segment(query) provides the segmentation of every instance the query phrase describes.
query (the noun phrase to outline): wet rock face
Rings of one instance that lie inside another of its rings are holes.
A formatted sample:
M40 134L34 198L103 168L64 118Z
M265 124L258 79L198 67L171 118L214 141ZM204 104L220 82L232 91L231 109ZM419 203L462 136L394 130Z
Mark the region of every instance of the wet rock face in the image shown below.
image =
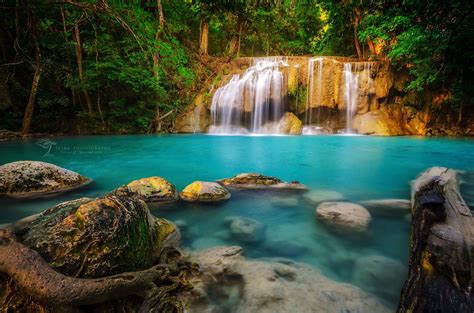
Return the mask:
M173 201L178 199L178 194L173 184L163 178L156 176L144 178L130 182L127 186L148 204L152 203L167 202Z
M366 231L371 220L371 215L365 208L357 204L346 202L322 202L316 209L316 215L319 220L331 227L331 229L337 232L342 233L348 232L361 233Z
M133 192L126 188L121 188L102 198L94 199L83 198L60 204L43 212L40 216L18 234L19 238L23 243L37 251L55 269L69 276L82 277L101 277L148 268L156 262L164 246L177 235L175 227L169 222L163 219L153 217L144 202L135 197Z
M77 173L57 166L49 163L34 161L17 161L0 166L0 196L5 196L19 198L33 198L46 196L50 196L77 188L90 182L90 179Z
M298 182L285 182L277 178L256 173L244 173L236 175L230 178L222 179L217 182L227 187L233 188L246 189L285 189L302 190L306 191L308 187Z
M214 182L210 182L196 181L185 187L185 188L180 194L181 199L191 202L217 202L227 200L230 198L231 194L222 186Z

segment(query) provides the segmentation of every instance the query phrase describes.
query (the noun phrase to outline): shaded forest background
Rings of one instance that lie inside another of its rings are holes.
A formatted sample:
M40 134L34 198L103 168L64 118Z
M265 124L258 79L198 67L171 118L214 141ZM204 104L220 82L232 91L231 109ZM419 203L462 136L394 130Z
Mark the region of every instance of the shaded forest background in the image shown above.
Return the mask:
M463 113L472 110L474 87L474 22L472 1L396 1L256 0L252 1L236 0L197 1L193 0L118 0L48 1L2 0L0 6L0 128L25 133L35 132L88 134L99 133L139 133L165 131L172 128L173 119L214 75L219 65L239 56L292 55L337 55L389 61L395 69L408 72L411 80L406 88L422 95L426 88L447 90L444 106L459 113L458 124L463 122Z

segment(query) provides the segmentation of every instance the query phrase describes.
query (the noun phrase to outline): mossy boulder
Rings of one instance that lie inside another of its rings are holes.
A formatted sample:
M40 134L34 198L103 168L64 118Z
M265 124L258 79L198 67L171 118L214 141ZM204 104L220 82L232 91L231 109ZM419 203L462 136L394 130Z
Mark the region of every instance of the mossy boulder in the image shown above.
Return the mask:
M147 205L125 186L103 197L96 199L83 198L63 203L45 211L29 225L17 234L22 242L39 253L51 266L60 272L69 276L82 277L102 277L129 271L141 270L149 267L156 263L164 247L179 235L173 224L163 219L153 217L150 213Z
M127 186L134 192L143 200L148 204L153 204L163 202L169 202L174 201L178 199L178 194L173 184L161 177L154 176L152 177L144 178L130 182Z
M16 198L33 198L56 195L60 193L66 192L80 187L91 182L89 178L83 176L77 173L57 166L53 164L37 161L17 161L0 166L0 196L4 196Z
M227 189L215 182L211 182L195 181L184 188L180 195L181 199L191 202L216 202L223 201L228 199L232 196Z
M245 189L278 189L301 190L305 191L309 189L304 185L296 181L290 182L286 182L279 179L275 177L267 176L257 173L243 173L232 177L219 180L217 181L222 185L230 188Z

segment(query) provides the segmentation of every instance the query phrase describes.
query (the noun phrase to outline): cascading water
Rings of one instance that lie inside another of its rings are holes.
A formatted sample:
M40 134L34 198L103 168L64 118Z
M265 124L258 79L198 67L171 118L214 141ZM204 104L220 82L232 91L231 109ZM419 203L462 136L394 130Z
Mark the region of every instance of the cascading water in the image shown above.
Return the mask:
M242 76L238 75L234 75L228 84L217 89L213 97L211 107L211 114L212 124L209 130L210 133L223 133L234 134L251 132L257 134L268 133L266 124L279 121L283 113L283 98L286 93L284 89L284 78L282 73L280 67L289 65L281 59L269 58L259 58L254 61L254 65L248 69ZM250 122L245 125L244 121L245 113L250 111Z
M322 56L317 58L310 58L308 61L308 76L307 80L308 84L308 89L306 103L305 117L305 121L306 125L303 126L302 131L302 135L308 135L321 134L321 127L312 125L313 122L312 117L312 108L311 104L313 104L315 80L316 82L316 97L314 100L317 105L321 105L322 99L322 91L323 69L323 60ZM316 79L314 74L315 70L315 64L317 64L317 74ZM316 121L316 123L320 123L322 121Z
M345 85L344 92L344 98L346 109L346 128L345 132L349 134L355 133L352 126L352 122L354 115L355 111L357 110L358 100L359 82L359 78L358 74L353 72L353 63L344 63L344 81Z

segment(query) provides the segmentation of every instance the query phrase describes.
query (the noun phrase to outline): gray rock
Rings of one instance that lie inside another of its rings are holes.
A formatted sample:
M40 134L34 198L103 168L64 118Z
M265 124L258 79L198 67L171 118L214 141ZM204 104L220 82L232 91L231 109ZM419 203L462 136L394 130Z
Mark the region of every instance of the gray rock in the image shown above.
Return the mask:
M231 236L236 240L243 243L257 243L262 241L264 236L265 227L259 222L248 218L240 217L236 218L230 223L229 228Z
M411 204L410 200L406 199L376 199L374 200L365 200L358 203L363 206L369 210L373 215L380 215L385 216L400 215L407 214L405 213L410 212Z
M196 290L199 297L189 304L189 312L209 312L211 308L217 312L251 312L272 313L276 312L287 313L323 312L328 313L355 312L368 312L387 313L391 311L374 297L353 285L336 282L326 277L318 271L305 265L297 263L284 264L276 261L253 261L245 260L241 247L221 247L207 250L193 256L191 260L200 264L203 270L203 274L196 286Z
M57 166L49 163L34 161L17 161L0 166L0 196L6 196L16 198L34 198L52 196L69 191L73 190L91 182L89 178L83 176L77 173Z
M366 231L371 220L371 215L365 208L357 204L346 202L322 202L316 209L316 214L317 218L337 232L352 232L361 233Z

